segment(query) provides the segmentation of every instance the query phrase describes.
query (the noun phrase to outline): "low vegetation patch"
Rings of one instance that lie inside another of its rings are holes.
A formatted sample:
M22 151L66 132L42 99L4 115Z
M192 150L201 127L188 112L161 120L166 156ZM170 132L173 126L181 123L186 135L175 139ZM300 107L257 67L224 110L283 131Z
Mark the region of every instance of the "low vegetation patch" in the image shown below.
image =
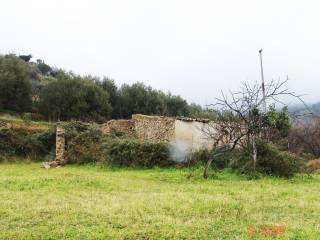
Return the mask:
M104 161L111 164L121 166L140 166L144 167L165 166L171 165L173 163L170 159L170 155L168 145L165 143L153 143L151 142L132 139L109 139L103 143L103 149Z
M320 159L313 159L315 160L311 160L307 162L306 166L307 172L312 173L320 173Z
M54 129L48 129L44 131L30 131L27 129L20 128L16 129L12 128L8 129L0 129L0 154L4 156L15 156L28 157L32 158L37 159L41 157L44 157L49 154L54 150L55 146L55 134Z

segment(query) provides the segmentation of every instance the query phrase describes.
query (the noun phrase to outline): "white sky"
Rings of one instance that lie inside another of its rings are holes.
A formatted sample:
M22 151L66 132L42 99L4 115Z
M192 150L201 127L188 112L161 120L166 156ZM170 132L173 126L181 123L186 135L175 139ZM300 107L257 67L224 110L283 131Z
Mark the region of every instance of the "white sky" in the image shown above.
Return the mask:
M118 85L140 81L159 89L181 95L189 101L204 104L211 103L219 94L221 89L237 89L241 81L251 81L260 80L260 73L258 49L263 48L265 79L280 78L285 79L289 74L290 82L289 87L296 92L307 94L305 101L312 102L319 100L320 76L319 58L320 54L320 13L320 1L300 0L213 0L209 1L195 0L112 0L106 1L96 0L0 0L0 52L4 54L10 52L21 54L32 54L36 58L44 59L46 63L82 74L105 75L114 79Z

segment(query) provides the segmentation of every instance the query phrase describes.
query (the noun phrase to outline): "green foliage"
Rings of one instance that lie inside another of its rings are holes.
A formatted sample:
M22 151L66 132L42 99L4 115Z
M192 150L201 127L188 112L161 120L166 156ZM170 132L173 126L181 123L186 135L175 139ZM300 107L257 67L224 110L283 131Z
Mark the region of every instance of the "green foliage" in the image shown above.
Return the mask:
M93 80L89 77L85 79L68 74L63 75L61 73L58 77L58 81L51 82L43 88L40 94L40 111L51 119L54 120L59 120L79 119L88 121L92 120L97 121L103 121L106 119L110 118L111 112L111 107L108 100L108 94L96 85Z
M112 107L112 115L111 113L112 118L118 118L120 115L119 111L120 111L119 101L119 97L118 88L115 83L114 80L106 78L103 78L101 82L99 81L96 82L102 89L108 93L109 97L109 101Z
M101 162L108 165L129 166L140 166L144 167L165 166L171 164L168 145L164 143L153 143L134 139L122 138L115 136L103 137L98 125L94 125L74 121L76 122L70 122L64 123L66 142L66 155L68 163L92 163Z
M24 61L13 55L8 55L4 56L0 56L0 108L2 108L20 112L26 111L31 108L31 95L30 74L28 66Z
M139 166L143 167L166 166L173 164L170 160L170 155L168 146L164 143L155 143L133 139L110 138L104 140L102 148L103 148L104 162L110 164L121 166Z
M41 146L42 152L42 154L47 154L51 152L55 149L55 144L56 136L55 129L53 128L51 128L46 131L45 131L38 133L35 135L37 139L40 143L42 147Z
M186 101L182 97L169 94L166 98L166 115L171 116L190 116L188 113L188 105Z
M261 141L259 141L257 145L258 153L258 171L268 174L276 176L289 177L293 176L295 173L299 172L299 168L301 167L300 159L295 155L285 151L281 151L277 149L274 145Z
M90 124L79 121L67 121L69 122L64 122L60 123L65 130L65 137L67 142L70 141L76 137L80 134L90 129Z
M227 152L223 155L219 156L213 161L218 167L222 168L229 167L236 171L240 173L245 174L254 178L261 174L265 174L274 176L285 177L292 177L296 173L301 172L302 161L299 157L293 154L286 151L281 151L274 145L265 141L259 140L257 143L257 149L258 153L257 158L257 164L256 171L253 170L252 156L250 150L246 149L236 149L231 152Z
M112 83L104 82L104 88L109 90L107 91L114 96L114 103L113 107L114 111L113 116L116 118L130 118L132 114L138 113L143 114L154 115L177 116L185 116L196 117L200 115L199 111L202 111L202 108L198 106L197 110L199 112L194 111L195 107L189 109L189 105L184 99L179 96L174 95L170 94L166 94L161 91L156 90L149 87L142 83L135 83L131 85L124 84L119 90L117 94L115 94L116 89Z
M274 105L269 107L269 111L265 114L264 118L265 124L274 130L277 130L281 137L286 137L288 134L291 127L290 118L288 112L288 108L286 107L283 108L279 111L276 110Z
M4 155L15 156L27 156L35 158L44 156L54 149L55 143L55 132L51 129L47 131L39 132L31 132L24 129L0 129L0 153Z
M40 71L43 75L47 75L50 74L50 73L52 70L53 69L42 60L41 59L37 59L37 66Z
M101 146L102 134L99 128L95 125L86 126L84 125L81 126L81 122L77 124L74 124L72 128L67 129L66 133L67 143L67 149L66 156L68 163L95 163L100 160L102 155L101 150Z
M191 158L191 163L194 164L202 163L203 164L207 162L208 160L209 159L213 157L216 152L216 149L200 149L200 150L193 152ZM228 168L230 163L231 159L236 155L234 150L234 152L226 152L225 154L214 157L214 159L211 165L213 168L217 169L221 169Z
M201 163L205 163L212 155L212 152L209 150L205 149L201 149L201 150L193 152L191 155L190 160L191 158L191 163L197 164Z
M130 118L132 114L138 113L145 114L160 114L164 112L165 106L164 99L160 97L161 93L154 90L150 87L145 86L143 83L137 83L130 85L125 84L120 88L119 93L119 101L117 106L120 118Z
M194 103L191 103L188 107L188 114L185 115L188 116L195 118L201 118L205 119L216 120L217 118L217 114L214 110L210 109L206 109L202 108L203 107Z
M113 79L85 76L80 76L60 69L52 68L42 60L38 58L35 63L31 61L31 55L20 56L12 55L0 56L0 109L6 109L20 112L29 111L33 113L41 113L51 120L67 120L74 119L78 120L102 122L111 117L115 119L123 118L128 119L132 114L137 113L150 115L181 116L200 118L214 118L213 112L202 108L201 106L194 104L189 105L186 100L179 96L165 93L139 82L135 83L131 85L125 84L118 88Z
M29 112L25 112L27 113L23 113L21 117L23 120L28 122L32 120L31 115L31 113Z

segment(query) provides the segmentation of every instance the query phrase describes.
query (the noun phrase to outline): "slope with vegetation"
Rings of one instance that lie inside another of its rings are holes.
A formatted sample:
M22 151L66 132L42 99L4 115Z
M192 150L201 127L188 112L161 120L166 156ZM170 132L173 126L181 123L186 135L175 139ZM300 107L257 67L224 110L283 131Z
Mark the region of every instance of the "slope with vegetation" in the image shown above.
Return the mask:
M72 119L101 122L111 118L130 118L132 114L137 113L153 115L179 116L200 117L214 117L213 111L205 110L201 106L194 104L188 104L186 100L179 96L157 90L138 82L131 85L125 84L119 87L115 83L112 79L89 76L82 76L49 66L44 61L39 59L34 62L31 61L32 55L23 56L9 55L0 55L0 109L21 112L29 112L42 114L45 119L54 120L68 120Z

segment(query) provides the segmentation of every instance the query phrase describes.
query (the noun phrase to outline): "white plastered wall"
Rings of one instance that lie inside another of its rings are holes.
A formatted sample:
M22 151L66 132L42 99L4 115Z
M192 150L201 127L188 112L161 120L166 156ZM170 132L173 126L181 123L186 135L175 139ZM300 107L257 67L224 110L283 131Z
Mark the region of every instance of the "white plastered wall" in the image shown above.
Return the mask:
M200 122L194 121L188 121L176 120L175 123L175 133L174 142L177 144L183 145L185 147L183 148L188 148L192 151L194 151L205 148L210 148L213 144L213 140L208 138L208 136L204 133L203 129L209 129L207 128L211 126L207 123Z

